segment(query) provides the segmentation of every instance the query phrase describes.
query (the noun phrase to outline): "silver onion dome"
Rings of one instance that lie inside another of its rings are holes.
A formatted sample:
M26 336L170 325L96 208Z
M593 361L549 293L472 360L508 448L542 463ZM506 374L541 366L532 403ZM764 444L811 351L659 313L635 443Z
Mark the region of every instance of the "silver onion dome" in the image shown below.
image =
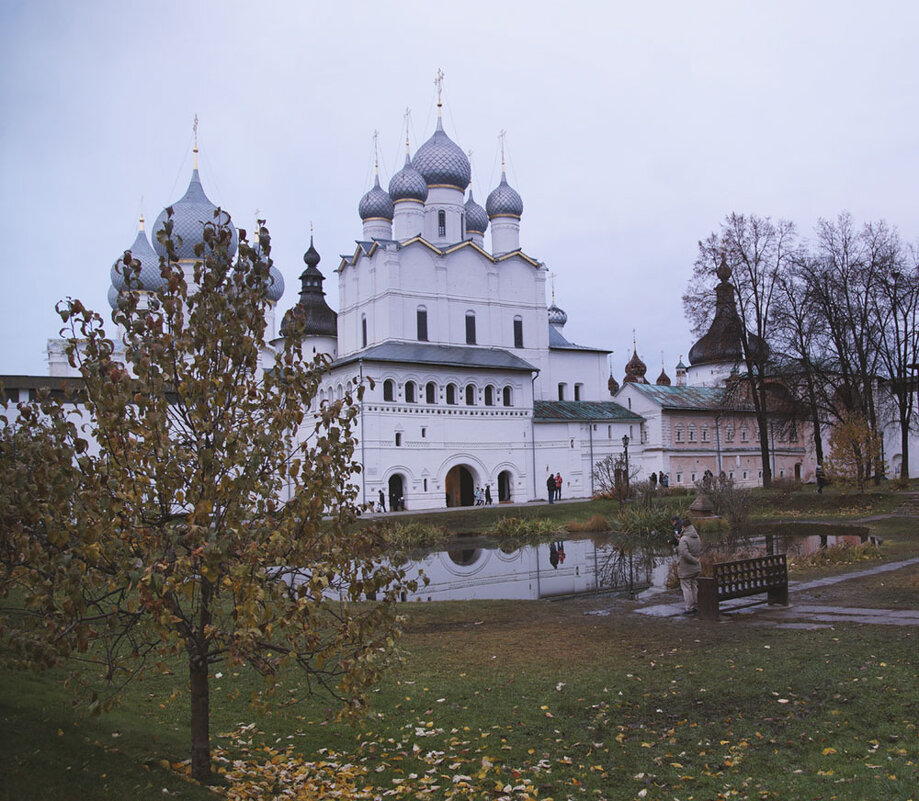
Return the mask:
M557 326L562 327L567 323L568 317L566 312L559 307L553 302L548 308L548 317L549 323Z
M222 210L219 218L215 218L217 206L210 201L204 192L197 168L195 168L185 194L171 206L173 226L172 237L175 243L178 259L196 259L195 246L204 241L203 230L206 223L217 223L228 226L232 236L228 254L231 258L236 253L238 242L237 232L228 213ZM166 256L166 247L158 241L158 234L167 220L167 212L165 208L157 217L151 232L154 251L160 256Z
M502 171L501 181L498 187L491 192L486 201L486 209L489 219L499 216L509 216L519 218L523 212L523 203L520 195L507 183L506 174Z
M285 288L285 284L283 276L276 266L272 263L269 267L269 277L270 279L267 294L268 299L275 302L279 301L283 294ZM258 225L256 223L255 232L253 238L253 244L260 258L265 258L261 250L260 233Z
M421 174L429 187L442 185L456 188L464 192L471 180L471 167L468 158L458 146L444 132L440 118L438 118L435 132L416 152L412 162L415 167Z
M391 196L381 187L378 174L373 187L361 198L358 209L361 219L365 221L369 219L379 218L391 221L393 217L393 202Z
M484 234L488 225L488 216L484 208L477 203L473 197L472 189L470 188L469 196L464 206L466 230L469 232Z
M135 273L133 268L125 263L124 255L114 262L110 272L111 284L108 299L112 308L116 308L118 294L125 289L155 291L163 286L165 282L161 275L160 264L160 259L149 243L141 219L141 224L134 242L129 249L131 256L131 261L138 261L140 266L139 272Z
M428 193L427 183L419 171L413 166L410 156L406 154L405 166L393 176L389 184L389 195L394 203L404 200L411 200L423 202L427 199Z

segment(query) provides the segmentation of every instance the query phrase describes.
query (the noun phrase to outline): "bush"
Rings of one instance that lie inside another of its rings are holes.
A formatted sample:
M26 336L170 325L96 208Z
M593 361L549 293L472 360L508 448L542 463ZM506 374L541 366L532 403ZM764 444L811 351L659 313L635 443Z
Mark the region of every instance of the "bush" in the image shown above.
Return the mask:
M379 531L385 545L392 548L402 549L430 547L441 543L447 537L444 529L438 526L416 522L408 522L406 523L391 523L380 527Z
M612 527L609 520L604 516L600 514L595 514L586 520L580 521L571 521L564 526L569 533L576 533L591 532L591 533L612 531Z
M867 542L859 545L852 545L844 543L821 549L809 554L796 554L790 551L787 557L789 569L804 569L829 565L852 564L867 560L880 559L882 555L879 547L873 543Z
M674 512L669 509L660 507L651 509L630 506L624 508L613 521L613 528L617 531L632 535L643 536L651 536L657 533L669 535L672 530L670 519L675 515L685 516L686 512Z

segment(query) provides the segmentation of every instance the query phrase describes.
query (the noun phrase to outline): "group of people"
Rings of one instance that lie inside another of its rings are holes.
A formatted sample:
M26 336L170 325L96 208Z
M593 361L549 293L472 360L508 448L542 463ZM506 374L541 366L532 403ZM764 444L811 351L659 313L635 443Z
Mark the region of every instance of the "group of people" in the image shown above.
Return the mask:
M548 499L550 504L556 500L560 500L563 481L560 473L552 474L550 473L546 481L546 485L548 494Z
M659 483L661 488L669 488L669 476L665 472L661 471L659 476L657 472L652 472L649 478L652 488L656 489Z
M380 489L378 493L378 501L374 511L384 513L387 511L386 506L386 496L383 489ZM391 498L391 511L404 511L405 509L403 497L399 496Z
M491 505L492 503L492 497L489 484L485 486L484 491L481 487L477 487L474 491L474 502L476 506Z
M690 521L675 516L671 520L674 530L678 559L677 570L684 601L684 615L694 615L698 613L697 605L698 591L698 578L701 572L702 541L697 531Z

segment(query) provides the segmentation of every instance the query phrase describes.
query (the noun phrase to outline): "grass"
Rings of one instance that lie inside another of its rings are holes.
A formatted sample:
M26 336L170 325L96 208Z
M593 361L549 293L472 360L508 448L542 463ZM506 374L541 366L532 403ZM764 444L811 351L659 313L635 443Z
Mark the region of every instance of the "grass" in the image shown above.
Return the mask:
M756 625L756 615L715 625L687 619L659 619L631 613L632 601L581 597L564 601L449 602L405 605L404 661L373 694L371 714L357 725L332 721L328 702L318 698L272 713L247 703L260 684L245 672L214 666L211 733L219 755L240 761L235 775L218 794L188 781L182 775L188 748L187 699L183 674L153 677L129 687L119 708L100 717L88 717L62 684L63 672L2 674L0 682L0 799L215 799L229 792L235 798L270 798L301 780L299 799L329 797L330 789L308 791L305 776L332 775L351 797L506 798L701 799L816 799L915 798L919 779L919 703L914 679L919 672L919 628L838 624L833 629L786 630ZM836 584L812 592L808 600L845 605L917 609L919 567ZM884 559L919 555L919 520L885 519L869 524L883 539ZM871 566L864 562L849 566L811 567L806 576ZM586 504L573 505L590 514L608 514Z

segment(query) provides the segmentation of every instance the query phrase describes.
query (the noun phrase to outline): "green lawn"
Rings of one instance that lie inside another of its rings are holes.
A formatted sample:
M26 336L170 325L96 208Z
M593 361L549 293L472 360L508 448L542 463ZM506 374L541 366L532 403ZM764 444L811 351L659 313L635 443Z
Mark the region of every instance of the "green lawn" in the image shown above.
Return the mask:
M656 619L633 613L629 600L582 598L568 601L419 603L405 606L404 661L374 694L371 712L359 725L331 721L329 702L318 698L271 713L247 703L260 685L245 672L216 665L212 687L212 735L219 757L239 760L238 776L219 792L237 798L275 798L283 788L300 787L299 799L330 797L331 789L309 794L305 788L323 776L351 789L341 797L463 798L748 799L906 799L919 797L919 628L840 624L831 629L778 629L759 625L755 615L711 625L694 619ZM119 708L96 718L85 715L56 671L40 675L3 673L0 693L0 799L216 799L219 794L192 784L181 776L188 745L185 676L158 676L130 686ZM833 585L822 590L820 602L919 609L919 569ZM918 521L895 519L870 524L883 538L886 557L919 555Z

